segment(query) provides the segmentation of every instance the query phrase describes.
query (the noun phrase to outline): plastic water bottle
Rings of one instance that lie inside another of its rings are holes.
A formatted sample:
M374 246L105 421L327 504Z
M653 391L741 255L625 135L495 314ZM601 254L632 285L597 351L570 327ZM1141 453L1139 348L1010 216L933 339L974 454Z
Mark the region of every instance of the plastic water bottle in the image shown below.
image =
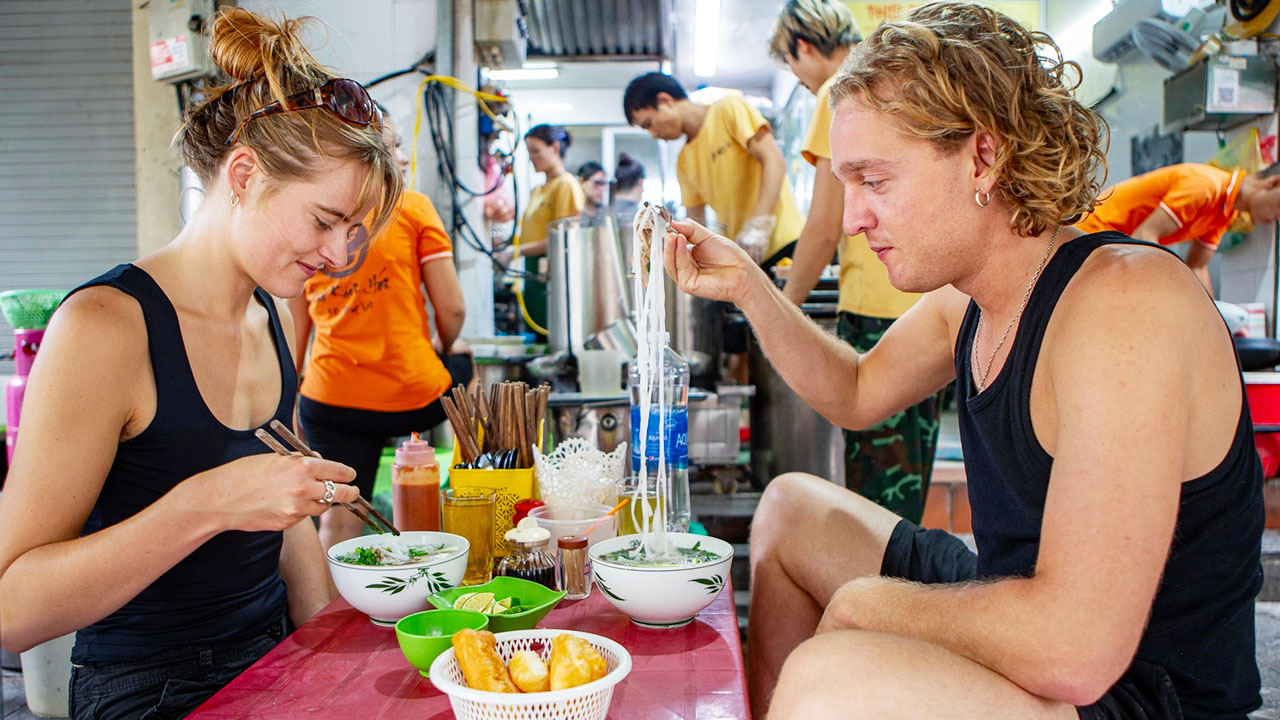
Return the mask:
M659 438L665 433L664 453L667 479L669 483L667 527L668 531L687 532L691 519L688 460L688 398L690 383L689 365L669 346L669 334L663 332L660 364L649 395L649 419L644 453L646 457L644 466L651 477L657 474L659 454ZM637 475L641 473L640 440L643 391L640 380L639 363L633 360L629 373L629 384L631 408L631 471ZM665 405L665 423L660 415L659 392Z

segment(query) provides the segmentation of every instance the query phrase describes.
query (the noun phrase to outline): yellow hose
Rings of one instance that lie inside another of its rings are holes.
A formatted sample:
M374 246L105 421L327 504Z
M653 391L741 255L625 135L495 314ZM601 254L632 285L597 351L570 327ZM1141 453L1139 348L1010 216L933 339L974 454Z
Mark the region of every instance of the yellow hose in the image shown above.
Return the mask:
M503 104L509 100L500 96L475 90L467 86L455 77L428 75L419 83L416 96L421 97L423 90L429 82L437 82L471 94L480 101L489 101ZM418 141L424 104L418 102L415 116L410 171L410 189L414 189L416 181L416 167L418 155ZM515 285L515 292L524 321L534 331L543 335L549 335L548 331L533 320L527 308L523 293L523 280L519 279ZM495 124L512 133L512 129L504 123L493 113L485 102L477 102L480 108ZM518 234L513 240L513 265L520 259Z
M523 278L518 278L514 286L517 299L523 318L527 325L536 332L543 335L549 336L549 331L538 324L533 320L527 308L523 294ZM519 248L519 236L517 233L513 238L513 256L511 262L513 267L520 257Z
M477 100L504 103L508 102L507 98L475 90L467 86L456 78L448 76L427 75L423 78L418 87L417 92L418 102L415 116L413 138L410 160L410 178L409 189L415 189L416 179L416 169L418 154L418 141L424 104L421 100L423 90L429 82L436 82L473 95ZM495 124L509 132L513 132L512 128L502 122L500 118L492 112L485 102L477 102L480 109L493 120Z

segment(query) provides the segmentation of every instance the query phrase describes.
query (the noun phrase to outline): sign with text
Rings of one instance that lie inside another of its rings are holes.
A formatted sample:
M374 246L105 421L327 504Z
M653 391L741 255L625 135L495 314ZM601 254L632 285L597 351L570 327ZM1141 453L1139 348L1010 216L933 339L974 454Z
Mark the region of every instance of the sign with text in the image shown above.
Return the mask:
M913 8L927 4L929 0L913 0L890 2L879 0L844 0L846 5L853 11L859 28L865 36L885 19L902 19ZM990 0L979 4L998 10L1031 30L1041 30L1041 0Z

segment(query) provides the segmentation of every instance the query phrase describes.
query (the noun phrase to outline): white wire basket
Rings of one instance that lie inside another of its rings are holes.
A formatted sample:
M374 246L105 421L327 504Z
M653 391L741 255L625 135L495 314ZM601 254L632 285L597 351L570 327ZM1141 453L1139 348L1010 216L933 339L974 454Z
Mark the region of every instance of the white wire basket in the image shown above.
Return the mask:
M606 661L607 672L603 678L580 686L562 690L537 693L517 694L482 691L468 688L452 647L433 660L429 673L431 682L449 698L457 720L603 720L607 714L615 685L628 675L632 666L630 654L619 644L607 638L593 634L568 630L544 629L500 633L495 635L498 653L506 663L519 650L531 650L538 653L545 662L550 658L553 637L563 634L571 634L589 642Z

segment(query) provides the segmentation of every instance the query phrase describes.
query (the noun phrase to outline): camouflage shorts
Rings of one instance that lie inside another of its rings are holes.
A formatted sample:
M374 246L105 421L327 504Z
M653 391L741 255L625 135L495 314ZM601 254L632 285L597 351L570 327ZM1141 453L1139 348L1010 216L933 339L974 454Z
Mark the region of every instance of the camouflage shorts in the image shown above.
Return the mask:
M933 465L939 430L939 397L934 395L864 431L845 431L847 487L915 523L920 524ZM867 317L841 311L838 321L838 335L860 352L865 352L875 345L892 324L892 320Z

